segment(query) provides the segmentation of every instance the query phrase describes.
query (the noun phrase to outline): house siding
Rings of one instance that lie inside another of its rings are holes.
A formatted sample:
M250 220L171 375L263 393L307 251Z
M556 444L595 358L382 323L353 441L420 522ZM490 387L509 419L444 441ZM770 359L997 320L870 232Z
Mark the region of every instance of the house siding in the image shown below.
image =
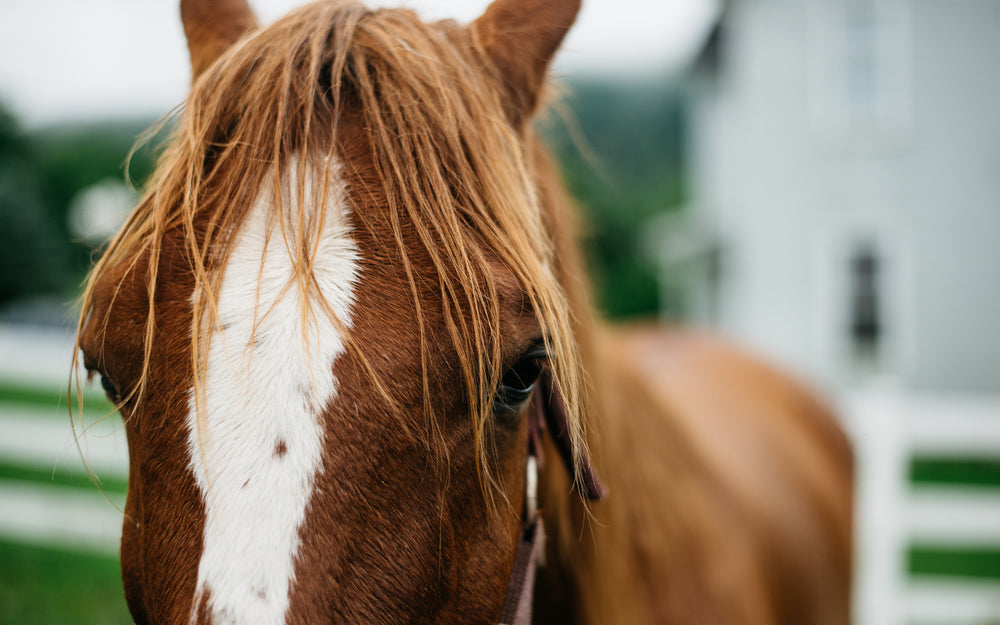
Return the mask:
M863 81L850 84L851 59L844 60L844 28L858 27L847 0L749 0L731 3L724 17L720 68L696 81L692 111L692 186L696 214L721 236L725 260L715 321L721 328L754 347L826 385L843 386L866 374L852 357L849 335L849 254L860 245L873 245L880 255L879 292L884 330L876 370L915 388L1000 391L1000 4L992 0L874 0L870 30L878 34L871 48L877 92L869 111ZM861 85L861 97L848 91Z

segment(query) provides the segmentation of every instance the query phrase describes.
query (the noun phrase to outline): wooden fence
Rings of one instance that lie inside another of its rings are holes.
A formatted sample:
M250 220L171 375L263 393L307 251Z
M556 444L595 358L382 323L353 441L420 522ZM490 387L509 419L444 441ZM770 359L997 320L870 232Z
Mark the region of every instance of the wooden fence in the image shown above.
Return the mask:
M912 459L922 457L1000 459L1000 396L938 395L902 391L887 382L850 394L842 404L854 436L858 465L858 560L856 586L856 625L1000 625L1000 569L978 577L911 574L907 555L922 547L966 553L995 552L1000 548L1000 489L956 484L914 485L909 476Z

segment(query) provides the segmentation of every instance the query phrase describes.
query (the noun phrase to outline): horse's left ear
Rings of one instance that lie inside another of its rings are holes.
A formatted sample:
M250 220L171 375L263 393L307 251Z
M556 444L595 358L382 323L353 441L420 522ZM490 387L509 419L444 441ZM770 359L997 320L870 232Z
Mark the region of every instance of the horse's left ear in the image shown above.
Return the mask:
M575 19L582 0L495 0L472 25L473 36L497 69L507 91L509 109L513 121L517 124L530 117L537 106L539 93L544 84L549 63Z
M256 19L246 0L180 0L180 11L189 49L192 73L192 82L236 41L246 33L256 27Z

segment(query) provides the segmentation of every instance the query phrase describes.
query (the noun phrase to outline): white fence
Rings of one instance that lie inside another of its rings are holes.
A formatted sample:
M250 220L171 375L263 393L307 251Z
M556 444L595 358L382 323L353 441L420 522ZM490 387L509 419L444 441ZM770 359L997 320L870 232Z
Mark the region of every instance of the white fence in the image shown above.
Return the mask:
M0 461L42 473L65 472L85 475L87 470L80 456L79 444L92 470L101 477L123 479L127 473L127 448L120 420L116 417L88 422L86 431L72 432L65 398L59 404L47 407L0 401ZM117 551L122 521L120 496L112 495L110 501L96 487L90 490L0 477L0 538L112 554ZM0 325L0 380L7 386L24 386L57 392L66 388L73 349L72 331Z
M914 544L964 548L1000 548L1000 490L940 486L912 487L907 476L913 456L1000 458L1000 397L946 396L904 392L885 384L849 395L843 406L854 435L858 465L858 553L855 614L857 625L995 625L1000 623L1000 581L983 581L953 577L910 577L907 573L907 549Z

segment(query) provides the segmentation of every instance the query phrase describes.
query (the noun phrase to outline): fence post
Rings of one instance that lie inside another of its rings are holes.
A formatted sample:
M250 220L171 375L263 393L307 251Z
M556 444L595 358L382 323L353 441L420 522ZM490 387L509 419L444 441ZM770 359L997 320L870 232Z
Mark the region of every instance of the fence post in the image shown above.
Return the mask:
M904 395L894 380L877 380L852 393L847 399L847 408L856 451L856 539L854 615L856 625L902 625L903 614L906 538L903 530L907 477L907 452L902 430L905 411Z

